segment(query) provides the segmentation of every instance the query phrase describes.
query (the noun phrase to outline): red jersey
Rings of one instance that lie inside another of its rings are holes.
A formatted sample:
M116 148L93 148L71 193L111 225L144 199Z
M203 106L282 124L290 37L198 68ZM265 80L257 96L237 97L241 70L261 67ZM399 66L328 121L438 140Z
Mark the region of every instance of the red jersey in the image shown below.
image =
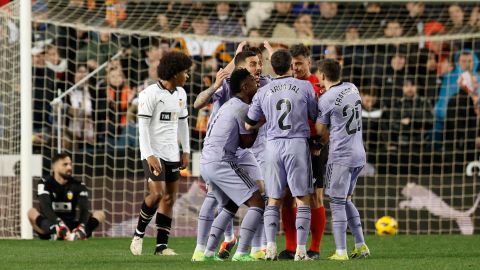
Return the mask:
M312 85L315 92L316 97L319 98L325 91L323 87L322 88L320 87L318 78L313 74L312 74L305 80L308 80ZM309 119L310 135L312 137L317 135L316 129L315 126L315 121Z

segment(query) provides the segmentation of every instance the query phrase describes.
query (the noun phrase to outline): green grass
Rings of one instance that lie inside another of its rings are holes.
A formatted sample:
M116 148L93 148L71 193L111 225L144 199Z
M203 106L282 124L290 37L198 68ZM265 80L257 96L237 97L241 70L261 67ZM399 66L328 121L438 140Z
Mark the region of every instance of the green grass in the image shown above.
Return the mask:
M195 245L195 238L172 238L169 245L181 255L173 257L161 257L153 255L154 247L154 239L150 238L144 241L144 255L135 257L130 254L129 249L130 239L124 238L99 238L82 241L73 242L30 240L0 240L0 269L100 269L105 270L112 269L116 270L125 269L163 269L176 270L199 269L226 269L231 270L238 269L242 270L257 269L305 269L370 269L419 269L423 270L432 269L480 269L480 236L443 235L439 236L400 236L388 237L368 236L366 240L372 253L371 257L365 260L351 260L347 262L332 262L325 259L334 249L333 238L328 234L322 241L322 252L320 261L306 262L263 262L241 263L225 262L191 263L190 259ZM279 238L279 243L283 242L283 238Z

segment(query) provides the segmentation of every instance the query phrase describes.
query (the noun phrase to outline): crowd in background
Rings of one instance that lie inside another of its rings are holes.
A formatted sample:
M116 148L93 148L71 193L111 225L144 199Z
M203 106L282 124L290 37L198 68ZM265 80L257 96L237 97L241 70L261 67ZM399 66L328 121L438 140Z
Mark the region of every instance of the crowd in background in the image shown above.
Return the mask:
M121 51L122 55L72 91L59 106L65 117L62 128L62 146L71 151L88 151L98 153L128 148L138 149L136 120L137 94L158 79L156 69L163 54L171 50L183 51L193 58L194 64L186 89L192 105L197 94L213 83L217 71L234 58L236 43L201 37L207 35L264 38L282 38L295 39L310 47L312 54L312 72L315 72L315 61L324 58L336 58L343 66L343 80L355 83L361 91L363 102L363 132L369 162L378 172L401 173L423 172L421 164L428 168L432 162L457 162L462 168L464 163L476 159L480 150L480 135L478 95L480 91L479 60L480 40L466 37L452 40L402 43L391 42L373 45L352 45L359 40L370 38L386 38L391 40L412 36L433 36L476 33L480 32L480 7L475 5L406 3L402 4L367 3L363 4L331 3L280 3L251 2L239 3L182 1L162 3L114 0L96 1L70 0L67 7L70 14L81 11L83 18L100 18L100 24L110 27L111 31L88 31L81 27L70 27L34 22L32 40L34 132L33 142L37 150L55 145L55 114L58 108L50 105L58 90L62 92L79 82L88 74ZM116 34L114 29L134 24L137 14L141 14L142 10L158 14L141 27L150 27L161 33L188 33L196 35L173 39L132 34L124 35ZM201 149L209 109L196 111L190 106L193 149ZM33 15L41 16L55 9L48 1L33 1ZM313 45L313 41L325 39L343 40L345 45ZM262 48L260 43L249 41L248 46ZM264 72L269 73L268 61L264 59ZM395 164L394 168L387 168L384 164ZM274 47L288 47L277 42Z

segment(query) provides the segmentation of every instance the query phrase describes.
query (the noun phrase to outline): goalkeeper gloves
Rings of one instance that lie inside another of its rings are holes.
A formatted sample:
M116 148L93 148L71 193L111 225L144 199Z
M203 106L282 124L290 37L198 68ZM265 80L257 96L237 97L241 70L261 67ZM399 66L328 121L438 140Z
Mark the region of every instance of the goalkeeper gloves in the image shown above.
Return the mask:
M61 219L57 219L58 223L55 225L54 226L54 230L52 230L51 239L54 240L68 240L70 236L70 231L66 225Z
M86 231L85 226L84 224L81 224L77 226L72 232L74 239L72 240L85 240L87 239L87 235Z

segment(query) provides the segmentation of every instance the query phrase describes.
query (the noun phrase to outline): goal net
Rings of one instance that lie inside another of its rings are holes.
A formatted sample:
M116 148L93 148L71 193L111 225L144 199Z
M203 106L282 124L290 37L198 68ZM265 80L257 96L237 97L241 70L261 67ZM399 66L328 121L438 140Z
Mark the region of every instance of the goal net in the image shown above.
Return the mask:
M480 50L480 9L475 4L449 1L422 4L408 3L302 2L244 2L85 0L56 1L36 0L33 4L32 45L34 154L41 156L41 162L33 164L44 175L50 172L50 159L60 148L71 153L74 166L74 175L85 182L90 191L91 209L106 211L106 221L95 234L99 236L131 236L147 189L140 160L136 119L137 94L157 79L155 69L164 52L175 50L186 52L195 61L186 88L189 100L192 158L188 171L183 171L176 205L172 236L195 235L199 209L205 196L205 185L199 177L198 164L210 107L197 111L192 108L197 94L211 85L218 69L231 61L238 43L247 39L249 46L260 46L266 38L276 48L286 48L293 44L303 43L310 48L313 68L317 59L332 58L339 60L343 67L342 79L356 84L361 92L363 102L362 127L368 162L357 185L354 200L363 218L365 233L375 233L374 222L383 215L391 215L399 221L399 233L407 234L472 233L480 231L480 219L476 209L480 192L479 173L480 134L478 94L480 90L479 62ZM0 9L1 56L0 73L0 139L3 159L19 153L19 79L18 2L14 1ZM0 237L18 237L19 182L18 174L9 174L11 168L2 165L0 173ZM50 101L71 88L58 107L52 106ZM271 66L265 57L263 73L272 74ZM85 83L75 85L88 74L92 75ZM126 51L120 58L111 60L120 50ZM98 66L106 63L106 68L91 74Z

